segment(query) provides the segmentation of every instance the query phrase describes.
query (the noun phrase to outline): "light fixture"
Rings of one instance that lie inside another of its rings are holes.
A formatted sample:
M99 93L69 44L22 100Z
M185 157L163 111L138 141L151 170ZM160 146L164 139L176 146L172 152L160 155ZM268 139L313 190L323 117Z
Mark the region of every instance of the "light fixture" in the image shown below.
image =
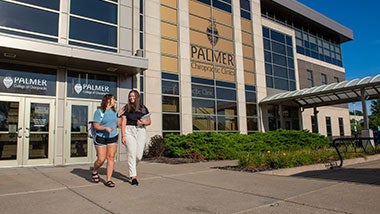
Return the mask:
M118 70L118 68L114 67L109 67L105 70L112 72L114 72Z
M4 53L3 55L5 56L3 57L15 59L16 58L16 54L12 53Z
M135 55L136 56L140 57L144 57L144 51L141 49L137 49Z

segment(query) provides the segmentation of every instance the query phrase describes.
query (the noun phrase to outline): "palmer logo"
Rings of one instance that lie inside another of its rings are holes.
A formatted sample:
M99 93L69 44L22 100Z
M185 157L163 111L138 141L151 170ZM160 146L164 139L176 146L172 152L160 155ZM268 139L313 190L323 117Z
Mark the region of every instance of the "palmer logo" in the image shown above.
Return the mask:
M13 84L13 80L12 77L8 76L3 79L3 83L6 88L10 88Z
M215 19L214 19L210 21L210 25L207 27L206 31L208 39L211 44L211 45L215 46L217 43L219 39L219 33L216 27Z
M77 83L73 86L74 91L78 94L82 94L80 93L91 95L104 95L111 92L109 86L98 84L85 84Z

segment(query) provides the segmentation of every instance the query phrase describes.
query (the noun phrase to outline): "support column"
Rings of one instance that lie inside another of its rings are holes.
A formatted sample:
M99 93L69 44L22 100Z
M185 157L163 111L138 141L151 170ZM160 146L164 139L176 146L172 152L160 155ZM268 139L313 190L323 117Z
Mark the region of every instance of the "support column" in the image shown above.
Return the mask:
M279 111L280 123L280 127L281 129L285 129L283 115L283 111L282 104L280 104L279 107Z
M319 110L318 112L317 107L314 107L313 109L315 126L315 132L318 133L319 133L319 129L318 118L318 114Z

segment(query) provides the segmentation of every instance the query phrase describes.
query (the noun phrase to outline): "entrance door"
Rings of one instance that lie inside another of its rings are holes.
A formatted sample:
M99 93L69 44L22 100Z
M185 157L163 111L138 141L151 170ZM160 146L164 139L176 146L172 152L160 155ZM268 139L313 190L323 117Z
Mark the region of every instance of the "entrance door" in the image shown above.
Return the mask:
M34 165L51 164L53 163L54 122L54 115L53 113L55 108L53 99L28 98L20 97L14 97L0 96L0 166L15 166Z
M95 160L96 154L94 146L91 139L88 138L88 121L92 120L94 112L99 104L99 102L73 101L68 101L66 111L69 116L65 121L65 163L86 163L91 162Z

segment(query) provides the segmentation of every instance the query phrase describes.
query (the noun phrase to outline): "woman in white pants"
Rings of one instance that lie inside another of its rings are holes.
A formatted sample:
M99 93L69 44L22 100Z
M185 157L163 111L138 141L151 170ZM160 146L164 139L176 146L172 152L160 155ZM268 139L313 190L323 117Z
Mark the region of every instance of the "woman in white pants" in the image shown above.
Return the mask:
M131 185L138 185L137 176L137 172L136 168L137 164L142 158L146 141L146 129L145 127L151 124L150 114L148 110L145 105L141 104L140 95L137 90L131 90L128 95L128 104L124 108L124 113L118 117L122 117L122 125L121 129L122 137L122 143L126 146L127 150L127 157L129 172L129 176L131 180Z

